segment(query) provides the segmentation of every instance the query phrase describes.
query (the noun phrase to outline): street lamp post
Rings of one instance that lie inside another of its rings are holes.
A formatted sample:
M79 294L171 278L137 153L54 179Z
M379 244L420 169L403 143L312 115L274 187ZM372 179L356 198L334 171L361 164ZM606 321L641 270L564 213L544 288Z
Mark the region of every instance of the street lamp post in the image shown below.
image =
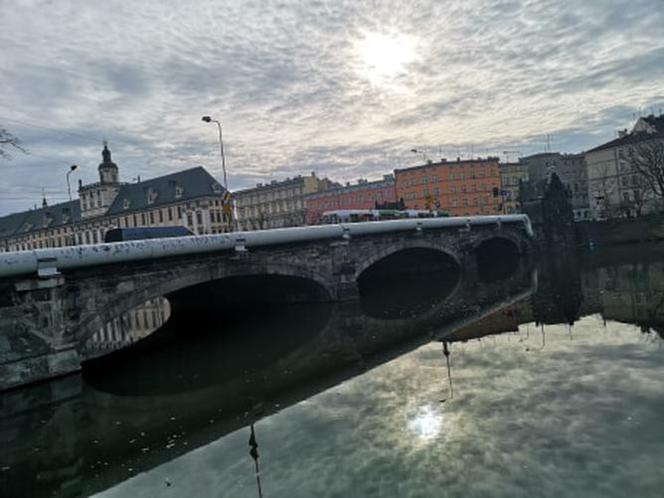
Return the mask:
M219 132L220 151L221 157L221 162L224 180L224 188L228 191L227 175L226 171L224 150L223 141L223 136L221 123L217 120L213 119L209 116L202 116L201 120L208 123L213 122L217 124Z
M224 214L226 213L227 205L229 198L228 196L230 195L228 188L227 176L224 151L222 127L220 121L213 119L209 116L204 116L201 118L203 122L209 123L213 122L217 124L219 132L220 151L222 171L223 171L224 187L226 191L224 198ZM231 203L230 208L230 217L231 229L232 231L236 222L234 210L234 207Z
M71 165L68 172L67 171L66 177L67 185L68 189L69 201L72 201L70 182L69 178L71 173L79 167L76 165Z
M71 165L67 173L66 174L66 178L68 190L69 201L72 201L71 189L70 184L70 174L79 167L76 165ZM72 233L69 237L69 245L76 245L75 239L75 235ZM70 210L69 217L69 223L73 225L73 214Z

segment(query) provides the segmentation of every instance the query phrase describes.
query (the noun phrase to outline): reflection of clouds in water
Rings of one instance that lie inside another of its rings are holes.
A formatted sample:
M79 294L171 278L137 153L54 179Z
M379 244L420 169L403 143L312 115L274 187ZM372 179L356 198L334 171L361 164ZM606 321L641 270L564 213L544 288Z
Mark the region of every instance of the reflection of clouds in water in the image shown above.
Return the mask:
M657 343L647 342L636 327L610 322L605 329L598 317L587 317L576 324L571 339L566 326L546 326L546 349L537 351L541 338L522 326L520 332L452 346L452 373L457 391L453 400L440 404L446 390L446 368L439 343L432 343L256 424L260 448L263 491L268 497L463 496L659 496L664 482L658 463L664 461L664 430L661 426L664 349ZM174 483L162 496L179 496L184 490L191 496L256 497L252 463L247 451L248 429L240 431L114 488L107 496L154 496L167 475Z

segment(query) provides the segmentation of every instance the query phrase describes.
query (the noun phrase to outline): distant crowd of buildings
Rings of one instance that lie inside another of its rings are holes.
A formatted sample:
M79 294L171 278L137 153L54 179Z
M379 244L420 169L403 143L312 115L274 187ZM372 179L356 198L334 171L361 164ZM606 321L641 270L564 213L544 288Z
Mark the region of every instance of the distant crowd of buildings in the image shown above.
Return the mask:
M98 182L86 185L79 184L77 200L51 205L44 199L41 207L0 218L0 252L103 242L105 232L111 228L181 225L190 228L195 234L213 234L236 230L255 230L317 224L325 211L385 207L446 211L452 216L488 215L521 212L520 197L524 183L535 184L547 181L555 173L567 188L575 221L639 215L661 208L656 195L649 195L649 186L630 161L632 149L640 143L664 142L664 115L639 118L632 130L620 132L620 137L581 154L542 153L520 158L516 163L501 163L498 157L431 161L413 167L396 169L377 181L360 180L356 183L343 185L313 173L264 184L229 194L204 168L199 167L136 183L120 183L118 167L111 159L111 151L104 144ZM233 217L229 208L231 196L235 207Z

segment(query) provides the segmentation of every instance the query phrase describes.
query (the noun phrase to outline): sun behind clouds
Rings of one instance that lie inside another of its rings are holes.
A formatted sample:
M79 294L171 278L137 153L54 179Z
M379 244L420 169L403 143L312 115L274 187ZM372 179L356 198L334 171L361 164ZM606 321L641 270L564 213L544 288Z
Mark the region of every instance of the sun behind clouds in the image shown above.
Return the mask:
M360 63L358 72L374 86L385 86L390 84L393 79L407 71L407 66L417 58L417 40L413 36L397 33L387 33L367 32L354 45L354 51Z

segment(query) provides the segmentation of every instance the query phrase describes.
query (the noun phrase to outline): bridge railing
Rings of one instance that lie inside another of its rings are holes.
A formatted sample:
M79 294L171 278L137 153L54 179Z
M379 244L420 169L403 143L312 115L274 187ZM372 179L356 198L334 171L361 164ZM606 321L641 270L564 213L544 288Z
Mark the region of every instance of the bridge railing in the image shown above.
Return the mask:
M0 278L37 273L41 278L57 274L59 270L67 270L86 267L227 250L245 250L249 248L332 239L346 239L354 237L390 233L439 229L469 228L492 225L516 225L522 227L528 236L532 237L532 228L528 215L517 214L513 215L412 219L324 225L207 235L96 244L0 253Z

